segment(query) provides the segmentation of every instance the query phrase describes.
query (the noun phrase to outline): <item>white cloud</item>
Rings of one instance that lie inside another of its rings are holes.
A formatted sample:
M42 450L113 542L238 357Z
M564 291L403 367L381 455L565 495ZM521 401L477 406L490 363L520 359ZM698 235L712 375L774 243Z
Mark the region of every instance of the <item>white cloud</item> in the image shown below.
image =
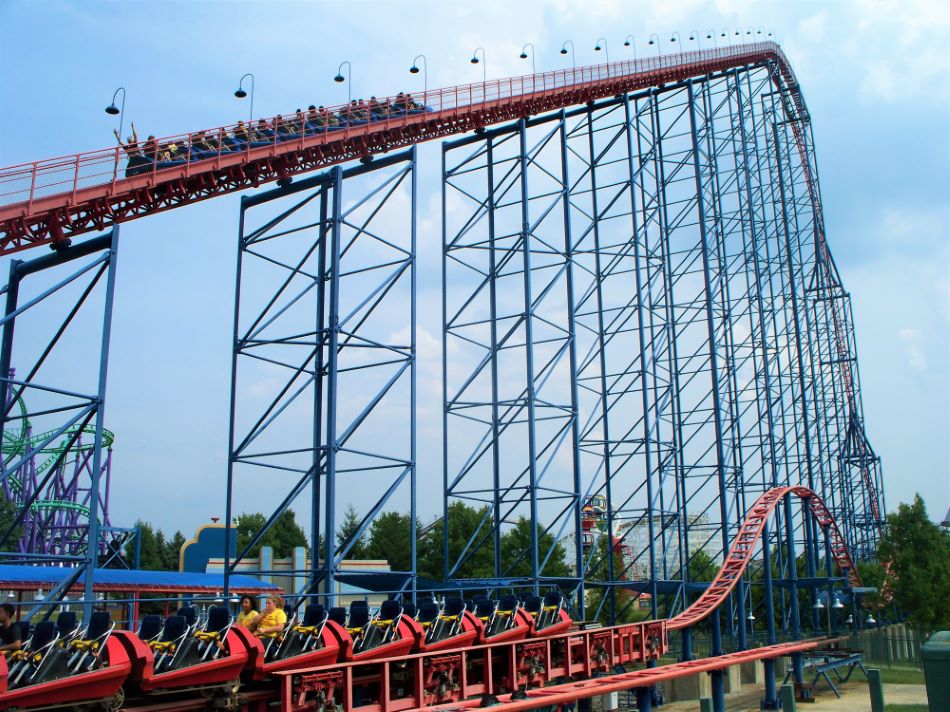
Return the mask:
M904 343L906 360L908 367L914 371L919 372L923 372L927 370L927 361L920 345L920 334L917 329L904 327L898 330L898 336L900 341Z

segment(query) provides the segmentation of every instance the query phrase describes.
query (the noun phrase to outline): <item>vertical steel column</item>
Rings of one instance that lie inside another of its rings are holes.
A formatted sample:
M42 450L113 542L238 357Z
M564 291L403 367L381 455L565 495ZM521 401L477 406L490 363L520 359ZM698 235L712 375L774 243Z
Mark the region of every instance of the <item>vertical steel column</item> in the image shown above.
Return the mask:
M497 263L494 156L493 151L493 137L486 139L486 160L489 273L489 293L491 361L490 365L491 391L492 469L493 485L495 492L501 491L500 475L502 466L501 462L499 420L498 325ZM499 525L504 517L500 498L495 497L492 503L494 527L492 533L494 576L502 577L501 527ZM446 566L450 563L446 554ZM445 539L448 544L447 533Z
M696 201L701 253L702 257L704 290L707 296L705 307L708 335L710 374L712 393L715 434L716 471L719 488L719 499L721 523L722 552L727 552L730 546L725 471L725 456L723 448L723 430L719 367L716 351L716 337L715 318L713 310L713 297L714 291L706 222L705 201L700 160L700 150L693 83L691 79L687 85L694 171L696 188Z
M417 591L417 523L418 517L417 494L417 424L416 420L417 404L417 370L418 366L417 337L417 219L416 213L418 194L416 164L417 166L417 148L414 144L411 149L411 161L412 165L410 190L411 194L411 227L410 250L411 257L410 276L410 354L409 358L410 380L410 448L409 464L410 468L410 558L411 574L409 583L411 600L415 606Z
M323 407L325 392L325 382L323 378L316 378L314 386L313 413L313 438L312 442L313 454L311 462L311 510L310 533L311 567L308 587L313 590L317 585L317 562L322 554L329 561L329 551L320 546L321 533L322 485L321 478L322 464L329 453L323 442ZM320 195L320 217L317 274L319 282L317 286L315 324L315 341L317 346L314 355L314 373L321 375L324 371L324 345L327 336L326 321L326 295L328 216L329 199L328 190L324 185Z
M634 164L632 138L630 132L631 117L630 112L629 95L624 95L623 100L628 175L631 206L632 237L635 268L636 302L638 347L640 352L640 377L643 426L644 467L647 480L649 555L650 576L651 614L656 619L658 596L654 522L652 507L654 496L652 480L653 474L651 451L651 413L650 393L648 389L648 375L647 352L645 336L643 303L650 290L643 285L641 266L643 258L640 251L639 228L637 218L636 193L632 187L636 170ZM656 458L660 458L659 428L657 423L657 449ZM661 506L661 526L665 526L665 508ZM662 475L657 483L662 491Z
M119 241L119 225L112 229L109 253L100 353L93 458L93 466L91 474L91 494L89 508L89 525L87 538L84 586L83 615L87 621L91 618L94 607L94 585L95 573L99 560L99 496L102 459L103 434L109 351L111 340L112 316L114 300L117 252Z
M582 499L581 494L583 489L580 459L580 410L577 378L578 368L575 315L574 246L570 215L570 196L571 186L569 174L567 139L566 112L562 109L559 115L559 129L561 164L564 243L566 262L566 282L568 309L569 350L568 354L571 377L571 403L572 423L571 427L572 473L575 496L573 520L577 584L575 595L575 607L580 620L584 620L586 615L585 559L583 549ZM493 339L496 321L492 318ZM493 394L493 400L497 402L497 396ZM493 373L493 379L497 377L497 373ZM492 158L489 153L489 166Z
M233 312L232 351L229 403L228 459L226 472L225 531L223 562L223 597L230 598L230 591L232 536L236 541L236 533L234 528L233 494L235 457L232 450L236 435L236 404L238 369L238 359L240 347L240 313L243 259L245 247L245 221L248 196L243 195L240 202L235 279L235 294Z
M614 563L614 517L616 504L613 497L612 441L610 435L610 417L608 401L609 388L607 377L603 290L603 271L601 263L600 224L600 214L598 201L596 167L598 161L594 143L593 118L593 109L588 107L586 117L590 171L594 248L594 285L597 316L597 347L599 367L599 405L603 441L601 445L604 474L604 484L606 503L606 522L607 536L606 549L608 582L617 581ZM605 593L609 599L609 620L612 624L616 622L617 609L615 588L611 585ZM646 485L650 487L649 472ZM651 554L651 567L654 558ZM648 525L652 527L652 518Z
M528 194L526 121L522 118L519 122L519 133L520 149L519 153L522 225L522 254L524 274L523 282L524 288L526 359L528 450L529 493L530 509L531 535L530 539L531 575L533 590L536 596L539 591L539 571L537 518L537 447L536 436L535 403L534 338L533 332L534 310L533 293L531 281L531 251L530 247L531 227L529 216Z
M332 169L332 197L333 203L330 234L330 284L329 307L327 318L327 411L326 438L326 520L325 537L327 553L323 577L328 602L331 606L336 605L335 583L335 573L337 553L335 538L336 532L336 485L338 445L337 439L338 371L340 316L340 275L343 171L339 165Z

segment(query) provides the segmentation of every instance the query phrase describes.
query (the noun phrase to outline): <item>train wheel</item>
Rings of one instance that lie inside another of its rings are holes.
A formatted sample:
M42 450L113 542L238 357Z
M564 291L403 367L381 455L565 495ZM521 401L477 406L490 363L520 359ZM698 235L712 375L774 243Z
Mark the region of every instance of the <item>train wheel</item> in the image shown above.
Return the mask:
M117 712L122 709L125 703L125 692L123 688L120 688L112 697L102 701L99 707L104 712Z

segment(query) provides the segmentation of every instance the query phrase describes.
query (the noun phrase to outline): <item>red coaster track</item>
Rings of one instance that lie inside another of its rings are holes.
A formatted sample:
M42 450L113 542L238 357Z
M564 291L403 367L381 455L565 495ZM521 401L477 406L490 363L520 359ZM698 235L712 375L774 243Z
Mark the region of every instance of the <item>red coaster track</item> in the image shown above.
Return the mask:
M415 95L429 110L391 115L356 126L327 131L305 131L291 139L274 137L273 142L240 150L221 150L196 160L191 156L166 167L154 162L143 174L124 178L126 159L120 147L32 162L0 170L0 255L44 244L61 243L74 236L197 201L253 187L342 162L444 136L462 133L494 124L696 76L764 62L777 62L787 83L798 93L791 67L777 44L767 42L542 73L447 88ZM189 146L190 133L156 140L159 146ZM237 128L231 125L204 131L219 144ZM347 106L337 106L329 111L346 115Z
M785 496L793 494L804 500L813 516L831 539L831 553L852 586L861 586L861 580L837 526L821 499L810 488L799 487L778 487L765 492L750 508L723 564L712 583L694 603L681 613L668 621L668 627L674 630L691 626L703 619L724 602L753 558L754 551L769 516Z

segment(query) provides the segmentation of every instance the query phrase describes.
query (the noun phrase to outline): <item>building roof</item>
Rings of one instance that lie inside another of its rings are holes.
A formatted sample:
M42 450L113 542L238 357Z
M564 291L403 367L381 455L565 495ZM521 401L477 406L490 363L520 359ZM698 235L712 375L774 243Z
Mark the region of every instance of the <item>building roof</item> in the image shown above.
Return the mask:
M106 592L193 593L217 593L223 589L223 577L221 573L202 573L117 569L95 569L93 590ZM0 589L23 590L54 587L68 577L76 573L76 569L69 567L0 565ZM230 592L236 594L256 594L282 590L278 586L267 583L248 575L231 575L230 580ZM82 588L81 579L73 588Z

